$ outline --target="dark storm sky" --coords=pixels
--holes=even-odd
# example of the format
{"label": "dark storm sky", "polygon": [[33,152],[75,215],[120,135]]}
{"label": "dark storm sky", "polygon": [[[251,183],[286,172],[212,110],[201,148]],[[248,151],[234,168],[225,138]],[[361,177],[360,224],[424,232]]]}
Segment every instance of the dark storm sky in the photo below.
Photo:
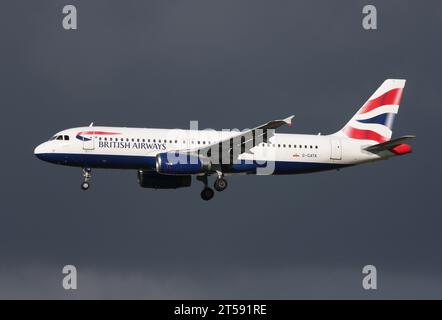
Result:
{"label": "dark storm sky", "polygon": [[[442,298],[442,277],[440,188],[441,130],[441,59],[442,3],[438,1],[265,1],[261,0],[163,1],[6,1],[0,4],[0,73],[1,131],[0,298],[412,298]],[[294,133],[330,133],[339,129],[386,78],[404,78],[408,80],[393,135],[416,134],[413,155],[344,170],[310,175],[270,177],[231,177],[228,189],[207,203],[199,198],[201,183],[194,183],[192,188],[170,191],[140,189],[133,171],[94,171],[92,189],[86,193],[80,190],[81,170],[45,164],[34,157],[33,148],[61,129],[90,124],[118,126],[187,128],[190,120],[199,120],[202,128],[245,128],[295,113],[294,126],[280,131]],[[73,263],[79,270],[79,289],[73,293],[61,289],[61,268]],[[370,292],[362,290],[362,266],[372,264],[378,268],[379,290]],[[378,10],[378,31],[362,30],[362,6],[375,3]],[[78,10],[78,31],[62,30],[62,6],[74,3]]]}

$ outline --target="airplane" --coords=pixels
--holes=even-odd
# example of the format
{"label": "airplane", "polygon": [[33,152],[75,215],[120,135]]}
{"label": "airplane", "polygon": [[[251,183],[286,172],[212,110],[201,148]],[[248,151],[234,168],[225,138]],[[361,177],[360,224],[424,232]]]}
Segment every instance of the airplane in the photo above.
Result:
{"label": "airplane", "polygon": [[205,185],[200,195],[203,200],[211,200],[214,196],[214,190],[208,186],[208,176],[215,175],[214,189],[219,192],[227,188],[226,175],[267,174],[278,175],[307,173],[338,169],[412,153],[412,148],[407,142],[416,136],[409,135],[391,139],[394,118],[398,111],[406,80],[398,79],[386,79],[342,129],[330,135],[278,134],[274,131],[283,125],[291,125],[293,116],[280,120],[274,120],[254,128],[241,131],[228,131],[177,129],[155,129],[93,126],[73,128],[56,133],[49,140],[37,146],[34,151],[35,156],[44,161],[65,166],[79,167],[83,169],[83,181],[80,189],[89,190],[93,168],[120,169],[137,169],[138,181],[141,187],[159,189],[173,189],[191,186],[192,176]]}

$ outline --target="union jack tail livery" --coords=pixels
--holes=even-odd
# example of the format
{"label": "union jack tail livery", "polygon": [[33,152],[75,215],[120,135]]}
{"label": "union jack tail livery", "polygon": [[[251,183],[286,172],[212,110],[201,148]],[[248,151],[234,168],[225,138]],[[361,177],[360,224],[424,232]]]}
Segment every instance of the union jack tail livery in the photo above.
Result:
{"label": "union jack tail livery", "polygon": [[406,80],[396,79],[387,79],[382,84],[351,119],[336,135],[343,135],[352,139],[374,141],[372,142],[381,143],[390,140],[392,135],[392,129],[395,116],[398,112]]}

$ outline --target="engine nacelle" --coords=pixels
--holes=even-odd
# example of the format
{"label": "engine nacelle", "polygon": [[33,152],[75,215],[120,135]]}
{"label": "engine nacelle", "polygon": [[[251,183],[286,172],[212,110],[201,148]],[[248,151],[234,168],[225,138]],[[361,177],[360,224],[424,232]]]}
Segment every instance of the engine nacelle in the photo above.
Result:
{"label": "engine nacelle", "polygon": [[156,156],[156,171],[161,174],[180,175],[188,175],[204,173],[211,171],[211,161],[205,158],[191,155],[169,152],[166,153],[161,153]]}
{"label": "engine nacelle", "polygon": [[144,188],[165,189],[173,189],[185,187],[189,187],[191,184],[191,175],[168,176],[162,175],[156,172],[150,171],[146,171],[138,170],[138,179],[140,186]]}

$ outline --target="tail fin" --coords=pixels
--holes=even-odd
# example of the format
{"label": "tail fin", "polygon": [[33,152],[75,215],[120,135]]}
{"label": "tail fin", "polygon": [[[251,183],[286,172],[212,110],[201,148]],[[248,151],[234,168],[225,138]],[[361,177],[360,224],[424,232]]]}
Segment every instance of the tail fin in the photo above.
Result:
{"label": "tail fin", "polygon": [[374,141],[378,143],[382,143],[391,139],[393,124],[395,116],[398,112],[401,99],[406,80],[391,79],[387,79],[382,84],[351,119],[336,135],[342,135],[353,139]]}

